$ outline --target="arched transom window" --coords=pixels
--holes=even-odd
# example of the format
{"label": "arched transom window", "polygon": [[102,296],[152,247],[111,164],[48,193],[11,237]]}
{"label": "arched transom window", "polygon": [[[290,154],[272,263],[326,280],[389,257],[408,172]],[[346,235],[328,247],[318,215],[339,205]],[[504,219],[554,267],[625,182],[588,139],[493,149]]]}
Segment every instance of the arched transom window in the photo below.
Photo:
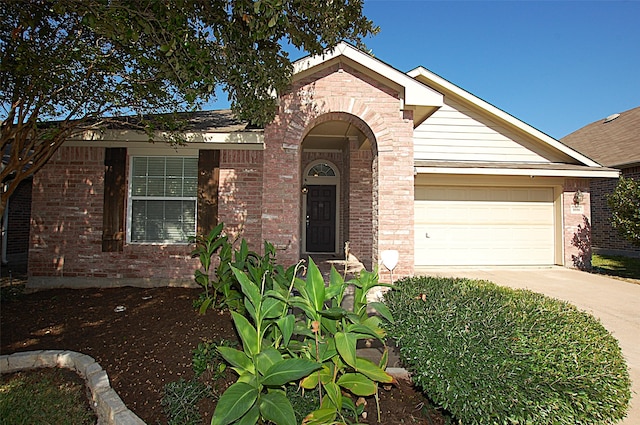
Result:
{"label": "arched transom window", "polygon": [[307,175],[311,177],[335,177],[336,175],[335,171],[329,164],[325,163],[319,163],[312,166],[309,170]]}

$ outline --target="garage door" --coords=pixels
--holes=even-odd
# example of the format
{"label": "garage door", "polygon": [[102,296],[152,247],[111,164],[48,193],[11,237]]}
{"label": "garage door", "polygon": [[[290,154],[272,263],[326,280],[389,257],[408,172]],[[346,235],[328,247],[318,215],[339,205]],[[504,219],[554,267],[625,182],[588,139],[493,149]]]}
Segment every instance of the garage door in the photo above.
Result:
{"label": "garage door", "polygon": [[553,188],[473,187],[445,186],[416,186],[415,191],[415,266],[440,266],[509,265],[554,265],[554,221]]}

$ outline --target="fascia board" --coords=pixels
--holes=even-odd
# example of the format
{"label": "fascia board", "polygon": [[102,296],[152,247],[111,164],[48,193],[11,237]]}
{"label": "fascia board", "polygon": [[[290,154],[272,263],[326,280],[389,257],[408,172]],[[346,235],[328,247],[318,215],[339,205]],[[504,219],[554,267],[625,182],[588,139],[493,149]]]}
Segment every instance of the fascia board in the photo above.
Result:
{"label": "fascia board", "polygon": [[551,177],[592,178],[619,178],[619,173],[617,170],[603,169],[567,170],[528,169],[526,168],[513,169],[497,168],[478,168],[456,167],[450,168],[446,167],[421,167],[419,166],[414,169],[419,174],[446,174],[469,175],[490,175],[513,176]]}
{"label": "fascia board", "polygon": [[410,77],[415,78],[422,77],[428,80],[428,82],[442,88],[444,92],[449,92],[477,106],[502,121],[534,137],[553,148],[586,165],[593,167],[601,167],[601,165],[567,146],[539,130],[529,125],[487,102],[479,98],[457,86],[423,67],[419,67],[407,73]]}
{"label": "fascia board", "polygon": [[443,105],[444,98],[442,94],[432,88],[427,86],[385,63],[367,54],[344,42],[340,42],[333,50],[329,50],[321,55],[311,56],[305,57],[298,60],[293,63],[294,76],[326,63],[335,58],[343,56],[359,64],[369,70],[395,83],[404,88],[404,104],[407,106],[424,106],[439,107]]}
{"label": "fascia board", "polygon": [[[184,135],[187,145],[192,145],[196,144],[206,149],[231,149],[235,147],[243,149],[264,149],[264,135],[263,131],[253,131],[251,132],[185,132]],[[147,134],[143,132],[130,130],[107,130],[103,131],[89,130],[69,139],[65,142],[65,146],[102,146],[109,147],[120,146],[125,147],[149,145],[151,143]],[[153,139],[158,143],[164,143],[164,137],[168,133],[158,132]]]}

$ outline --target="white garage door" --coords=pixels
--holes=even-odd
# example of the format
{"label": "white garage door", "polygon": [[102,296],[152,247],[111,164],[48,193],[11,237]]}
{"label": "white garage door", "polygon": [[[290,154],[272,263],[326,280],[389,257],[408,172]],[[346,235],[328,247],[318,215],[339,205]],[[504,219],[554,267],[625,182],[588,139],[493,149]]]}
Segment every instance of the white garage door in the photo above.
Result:
{"label": "white garage door", "polygon": [[554,265],[554,221],[553,188],[473,187],[445,186],[415,186],[415,266],[516,265]]}

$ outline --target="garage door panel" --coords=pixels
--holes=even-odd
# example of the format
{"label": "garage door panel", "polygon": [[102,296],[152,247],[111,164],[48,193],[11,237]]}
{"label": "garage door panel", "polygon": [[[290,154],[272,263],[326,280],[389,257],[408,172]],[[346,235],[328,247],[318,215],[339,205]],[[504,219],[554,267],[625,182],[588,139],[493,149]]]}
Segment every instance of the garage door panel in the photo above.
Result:
{"label": "garage door panel", "polygon": [[446,187],[416,187],[415,216],[415,239],[416,265],[436,266],[445,265],[545,265],[554,263],[554,237],[553,188],[472,188]]}

